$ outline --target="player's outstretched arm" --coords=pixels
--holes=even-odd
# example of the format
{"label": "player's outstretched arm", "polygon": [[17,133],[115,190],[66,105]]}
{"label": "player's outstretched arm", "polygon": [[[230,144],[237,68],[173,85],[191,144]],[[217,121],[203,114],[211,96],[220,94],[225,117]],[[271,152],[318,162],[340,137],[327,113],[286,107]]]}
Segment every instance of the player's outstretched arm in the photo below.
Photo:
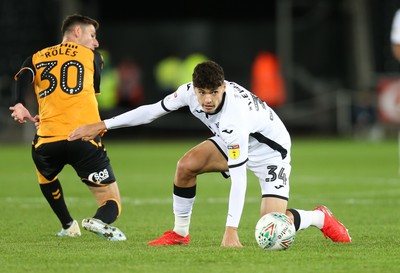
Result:
{"label": "player's outstretched arm", "polygon": [[84,141],[88,141],[94,139],[97,135],[102,134],[106,131],[106,127],[105,122],[101,121],[99,122],[81,126],[76,129],[69,135],[68,140],[69,141],[73,141],[79,139],[83,140]]}

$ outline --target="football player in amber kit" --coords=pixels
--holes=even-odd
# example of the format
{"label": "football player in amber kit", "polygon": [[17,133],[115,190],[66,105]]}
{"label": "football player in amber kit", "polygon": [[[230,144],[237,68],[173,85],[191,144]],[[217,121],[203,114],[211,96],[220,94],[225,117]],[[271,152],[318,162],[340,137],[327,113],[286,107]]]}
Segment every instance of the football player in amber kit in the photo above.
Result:
{"label": "football player in amber kit", "polygon": [[[65,18],[61,29],[63,36],[62,43],[41,50],[26,59],[16,76],[15,105],[10,107],[12,117],[20,123],[25,123],[28,119],[36,124],[37,131],[32,142],[32,157],[34,162],[41,191],[62,225],[62,230],[56,235],[61,236],[77,237],[81,235],[78,222],[72,218],[66,204],[61,184],[57,176],[67,164],[72,166],[83,183],[85,183],[93,194],[99,206],[93,218],[82,219],[82,227],[108,240],[117,241],[126,240],[126,236],[117,228],[110,225],[117,219],[121,212],[121,203],[119,189],[105,148],[99,136],[89,142],[78,140],[71,142],[67,141],[68,134],[78,126],[93,122],[100,121],[100,117],[96,97],[100,92],[100,78],[103,65],[103,58],[95,49],[99,47],[99,43],[96,37],[96,31],[99,26],[97,21],[89,17],[78,14],[74,14]],[[39,114],[33,117],[25,106],[24,98],[28,88],[33,83]]]}

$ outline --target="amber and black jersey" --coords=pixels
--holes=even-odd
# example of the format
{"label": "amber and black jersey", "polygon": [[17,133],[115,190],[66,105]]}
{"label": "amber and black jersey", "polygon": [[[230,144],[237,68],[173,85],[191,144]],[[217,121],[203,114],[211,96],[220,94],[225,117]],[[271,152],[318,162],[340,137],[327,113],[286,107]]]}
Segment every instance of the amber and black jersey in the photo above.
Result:
{"label": "amber and black jersey", "polygon": [[[40,121],[39,129],[37,133],[41,143],[53,142],[67,139],[69,134],[76,128],[85,124],[97,122],[101,120],[95,95],[100,94],[100,75],[103,68],[103,61],[101,55],[97,52],[78,44],[70,42],[65,42],[39,51],[26,60],[15,77],[17,81],[20,76],[27,73],[32,75],[31,82],[33,79],[34,90],[37,98]],[[24,92],[23,88],[16,86],[17,102],[23,102]]]}

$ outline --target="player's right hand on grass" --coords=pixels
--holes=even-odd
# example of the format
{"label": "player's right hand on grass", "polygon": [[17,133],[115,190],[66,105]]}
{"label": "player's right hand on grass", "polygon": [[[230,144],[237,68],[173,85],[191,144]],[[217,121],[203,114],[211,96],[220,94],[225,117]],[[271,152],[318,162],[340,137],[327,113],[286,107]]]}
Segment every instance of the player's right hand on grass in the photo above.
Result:
{"label": "player's right hand on grass", "polygon": [[221,247],[243,247],[241,243],[240,242],[237,231],[237,228],[235,227],[231,227],[227,226],[225,230],[225,231],[222,242],[221,243]]}

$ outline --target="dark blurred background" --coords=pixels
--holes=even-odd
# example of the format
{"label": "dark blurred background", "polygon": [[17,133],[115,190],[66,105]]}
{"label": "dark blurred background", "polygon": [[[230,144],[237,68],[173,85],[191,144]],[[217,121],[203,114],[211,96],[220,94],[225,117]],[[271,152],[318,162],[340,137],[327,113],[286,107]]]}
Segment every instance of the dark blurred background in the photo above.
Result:
{"label": "dark blurred background", "polygon": [[[394,13],[400,6],[400,0],[296,0],[242,1],[190,1],[142,2],[79,0],[22,0],[16,1],[0,0],[1,59],[0,70],[0,141],[31,140],[33,125],[18,126],[10,117],[9,106],[13,104],[13,77],[26,57],[45,47],[59,43],[61,39],[60,27],[64,16],[74,13],[81,13],[97,19],[100,25],[97,35],[106,63],[103,75],[102,94],[99,101],[102,117],[107,118],[146,103],[154,103],[176,88],[177,84],[189,81],[193,65],[204,59],[213,59],[224,67],[227,80],[234,81],[253,91],[261,88],[260,77],[265,71],[265,78],[274,75],[275,80],[267,83],[269,88],[276,87],[281,99],[267,101],[278,113],[293,135],[310,136],[346,136],[376,140],[397,135],[399,119],[385,117],[386,106],[380,104],[380,94],[399,78],[400,66],[391,54],[390,41],[390,29]],[[164,137],[211,135],[204,125],[183,109],[146,125],[116,130],[108,134],[109,138]],[[257,66],[262,59],[266,66]],[[36,107],[32,96],[31,109]],[[400,107],[400,98],[394,106]]]}

